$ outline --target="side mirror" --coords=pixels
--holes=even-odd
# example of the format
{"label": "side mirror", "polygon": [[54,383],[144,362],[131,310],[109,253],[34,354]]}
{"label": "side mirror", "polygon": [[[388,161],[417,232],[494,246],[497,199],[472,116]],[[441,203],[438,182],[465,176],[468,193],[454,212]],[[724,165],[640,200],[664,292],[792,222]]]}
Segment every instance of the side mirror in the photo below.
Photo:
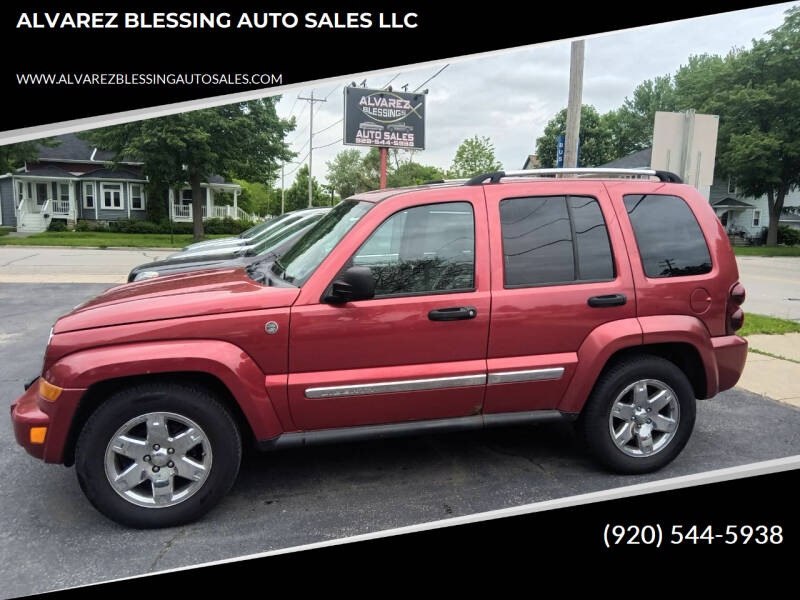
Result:
{"label": "side mirror", "polygon": [[365,266],[353,266],[344,271],[341,276],[333,281],[330,294],[325,299],[326,302],[333,303],[344,303],[352,301],[369,299],[374,297],[376,283],[370,268]]}

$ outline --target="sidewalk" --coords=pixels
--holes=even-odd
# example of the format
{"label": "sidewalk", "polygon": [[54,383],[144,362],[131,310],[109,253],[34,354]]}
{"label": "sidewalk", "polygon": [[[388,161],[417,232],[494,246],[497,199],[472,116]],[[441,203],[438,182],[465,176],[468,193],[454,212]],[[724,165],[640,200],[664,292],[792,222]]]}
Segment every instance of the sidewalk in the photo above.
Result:
{"label": "sidewalk", "polygon": [[[751,392],[763,395],[800,408],[800,332],[781,335],[752,335],[747,338],[750,349],[744,371],[737,386]],[[764,352],[774,356],[769,356],[759,353]]]}

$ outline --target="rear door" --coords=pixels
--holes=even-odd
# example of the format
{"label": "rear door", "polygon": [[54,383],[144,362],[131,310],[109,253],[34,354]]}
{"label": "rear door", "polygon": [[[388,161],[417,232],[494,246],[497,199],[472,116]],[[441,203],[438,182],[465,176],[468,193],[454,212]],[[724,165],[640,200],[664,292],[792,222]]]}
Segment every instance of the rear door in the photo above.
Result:
{"label": "rear door", "polygon": [[[289,399],[293,420],[299,429],[308,430],[464,416],[481,412],[486,378],[486,348],[490,319],[489,255],[485,205],[481,188],[457,187],[390,198],[373,207],[309,279],[292,309],[289,360]],[[377,282],[376,298],[336,305],[320,301],[336,276],[351,265],[370,266]]]}
{"label": "rear door", "polygon": [[489,413],[556,408],[577,366],[577,352],[586,337],[600,324],[636,316],[635,296],[630,266],[617,218],[602,183],[590,181],[544,181],[525,184],[485,185],[491,244],[492,281],[492,320],[488,348],[488,383],[484,412]]}

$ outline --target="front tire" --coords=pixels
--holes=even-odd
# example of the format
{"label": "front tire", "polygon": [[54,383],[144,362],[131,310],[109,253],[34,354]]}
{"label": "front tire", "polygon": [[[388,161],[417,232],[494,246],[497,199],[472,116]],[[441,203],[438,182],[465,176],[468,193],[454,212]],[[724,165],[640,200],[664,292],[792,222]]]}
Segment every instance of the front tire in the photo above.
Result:
{"label": "front tire", "polygon": [[90,416],[82,430],[76,446],[76,470],[80,486],[89,500],[102,513],[120,524],[140,528],[153,528],[179,525],[196,519],[216,505],[229,490],[236,479],[241,459],[241,437],[232,416],[209,390],[192,384],[155,382],[140,384],[115,392]]}
{"label": "front tire", "polygon": [[674,459],[681,451],[687,442],[693,429],[696,415],[696,403],[693,389],[684,372],[673,363],[660,357],[649,355],[639,355],[622,360],[603,372],[589,398],[579,420],[578,424],[588,449],[594,459],[609,470],[627,474],[647,473],[660,469]]}

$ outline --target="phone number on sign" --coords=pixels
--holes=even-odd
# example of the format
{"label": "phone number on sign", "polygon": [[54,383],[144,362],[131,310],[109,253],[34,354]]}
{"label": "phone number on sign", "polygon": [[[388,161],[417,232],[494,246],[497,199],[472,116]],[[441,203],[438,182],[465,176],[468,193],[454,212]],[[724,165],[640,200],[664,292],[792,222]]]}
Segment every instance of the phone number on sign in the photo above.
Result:
{"label": "phone number on sign", "polygon": [[667,531],[661,524],[647,525],[636,525],[606,524],[603,533],[603,541],[607,548],[622,545],[640,545],[660,547],[664,544],[675,545],[688,544],[692,545],[722,543],[729,545],[739,544],[774,545],[782,544],[784,540],[782,525],[728,525],[722,530],[711,525],[672,525]]}

